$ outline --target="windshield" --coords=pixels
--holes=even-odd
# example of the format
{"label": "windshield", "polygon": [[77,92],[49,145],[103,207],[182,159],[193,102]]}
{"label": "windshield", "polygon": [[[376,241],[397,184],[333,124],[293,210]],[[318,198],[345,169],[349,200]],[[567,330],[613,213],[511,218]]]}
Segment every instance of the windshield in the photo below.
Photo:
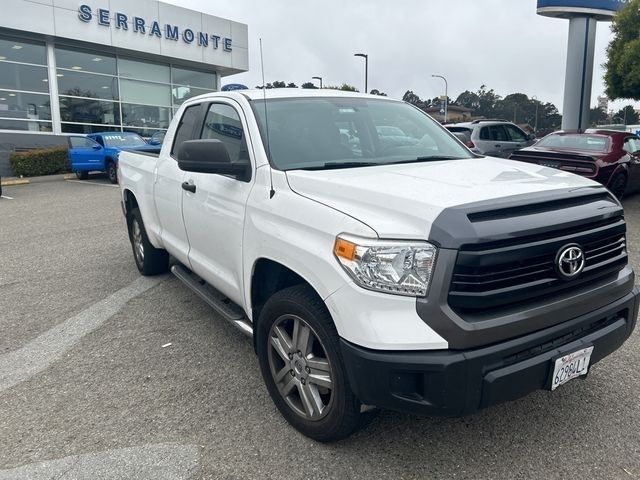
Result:
{"label": "windshield", "polygon": [[105,146],[112,147],[134,147],[139,146],[146,145],[146,143],[139,135],[132,133],[128,133],[118,133],[103,135],[103,138],[105,142]]}
{"label": "windshield", "polygon": [[568,134],[551,134],[540,140],[535,146],[539,147],[576,150],[584,150],[600,152],[606,152],[608,149],[608,138],[600,135],[572,134],[566,135]]}
{"label": "windshield", "polygon": [[[391,100],[355,98],[324,98],[267,99],[269,146],[273,167],[283,170],[307,169],[342,168],[435,160],[473,158],[472,154],[455,140],[436,122],[419,110],[407,104]],[[260,122],[266,149],[266,129],[264,123],[265,109],[263,100],[254,101],[254,111]]]}

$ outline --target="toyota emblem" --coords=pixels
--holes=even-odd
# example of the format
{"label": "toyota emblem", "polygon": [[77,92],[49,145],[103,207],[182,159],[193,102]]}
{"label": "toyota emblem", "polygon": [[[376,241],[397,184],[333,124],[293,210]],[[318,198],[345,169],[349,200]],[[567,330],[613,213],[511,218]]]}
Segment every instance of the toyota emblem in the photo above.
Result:
{"label": "toyota emblem", "polygon": [[556,262],[556,267],[558,272],[563,279],[568,280],[574,278],[583,271],[585,264],[585,258],[584,253],[578,245],[569,245],[564,247],[559,251]]}

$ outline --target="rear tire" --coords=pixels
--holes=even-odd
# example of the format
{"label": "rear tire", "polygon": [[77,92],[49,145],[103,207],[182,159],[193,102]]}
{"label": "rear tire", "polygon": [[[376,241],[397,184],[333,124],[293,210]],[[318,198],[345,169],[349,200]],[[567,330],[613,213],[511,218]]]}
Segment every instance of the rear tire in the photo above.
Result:
{"label": "rear tire", "polygon": [[77,178],[81,180],[87,180],[88,178],[88,172],[86,171],[76,171],[75,173]]}
{"label": "rear tire", "polygon": [[622,173],[618,173],[613,177],[609,183],[609,190],[614,194],[617,199],[621,201],[623,197],[626,190],[627,184],[627,178],[626,174]]}
{"label": "rear tire", "polygon": [[271,398],[285,419],[302,434],[320,442],[331,442],[347,437],[359,429],[370,416],[360,415],[361,403],[351,390],[341,354],[338,334],[326,306],[309,286],[299,285],[279,291],[268,300],[261,311],[257,327],[257,351],[262,375]]}
{"label": "rear tire", "polygon": [[148,238],[140,212],[138,208],[133,208],[129,221],[129,236],[137,268],[142,275],[149,276],[164,273],[168,270],[169,264],[169,255],[165,250],[156,248],[149,242]]}
{"label": "rear tire", "polygon": [[107,175],[109,179],[109,181],[113,184],[117,184],[118,182],[117,168],[116,164],[112,161],[108,161],[106,168]]}

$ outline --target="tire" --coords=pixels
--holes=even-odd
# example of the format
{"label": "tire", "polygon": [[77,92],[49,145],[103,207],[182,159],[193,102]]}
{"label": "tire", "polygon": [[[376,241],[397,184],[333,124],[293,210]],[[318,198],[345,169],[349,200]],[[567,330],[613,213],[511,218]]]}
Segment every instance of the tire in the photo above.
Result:
{"label": "tire", "polygon": [[86,171],[76,171],[75,173],[77,178],[81,180],[87,180],[88,178],[88,172]]}
{"label": "tire", "polygon": [[118,184],[117,165],[112,161],[108,161],[106,166],[106,170],[109,181],[113,184]]}
{"label": "tire", "polygon": [[617,199],[621,201],[623,197],[626,190],[627,184],[627,178],[626,174],[622,173],[618,173],[613,177],[609,183],[609,190],[615,195]]}
{"label": "tire", "polygon": [[[351,390],[339,346],[339,337],[326,306],[309,286],[299,285],[276,292],[266,303],[259,316],[257,330],[257,351],[262,375],[271,398],[285,419],[302,434],[320,442],[331,442],[347,437],[359,429],[367,418],[360,413],[361,404]],[[296,336],[300,341],[293,341]]]}
{"label": "tire", "polygon": [[142,275],[149,276],[164,273],[168,270],[169,264],[169,255],[165,250],[155,248],[149,241],[140,212],[138,208],[134,208],[131,213],[129,221],[129,236],[132,247],[135,262],[138,269]]}

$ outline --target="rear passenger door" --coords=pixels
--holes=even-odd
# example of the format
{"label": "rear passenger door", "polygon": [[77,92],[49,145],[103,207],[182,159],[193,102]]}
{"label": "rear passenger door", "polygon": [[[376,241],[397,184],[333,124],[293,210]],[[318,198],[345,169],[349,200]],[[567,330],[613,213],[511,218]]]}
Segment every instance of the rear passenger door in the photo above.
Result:
{"label": "rear passenger door", "polygon": [[81,136],[68,136],[69,148],[69,157],[72,171],[81,171],[102,170],[102,160],[104,156],[104,151],[103,147],[93,140],[87,137]]}
{"label": "rear passenger door", "polygon": [[220,98],[208,105],[204,122],[201,126],[198,137],[202,139],[215,139],[221,141],[226,147],[232,162],[249,159],[252,165],[251,179],[247,181],[240,180],[232,176],[204,173],[186,172],[184,181],[195,189],[194,193],[185,189],[183,196],[183,216],[190,247],[189,258],[192,270],[237,304],[244,304],[242,280],[242,244],[245,213],[245,207],[255,178],[255,162],[251,154],[250,140],[247,136],[247,128],[246,119],[240,106],[234,101]]}
{"label": "rear passenger door", "polygon": [[629,155],[629,174],[628,187],[627,192],[640,190],[640,138],[632,135],[625,138],[624,141],[623,148]]}
{"label": "rear passenger door", "polygon": [[502,151],[504,157],[507,158],[514,152],[522,148],[528,146],[529,139],[524,131],[514,125],[506,124],[504,126],[505,130],[506,129],[508,137],[508,141],[503,142],[503,146]]}
{"label": "rear passenger door", "polygon": [[502,125],[489,125],[481,127],[479,139],[481,140],[480,145],[476,144],[476,146],[480,149],[482,154],[497,157],[504,157],[503,152],[503,145],[508,139],[506,131]]}

